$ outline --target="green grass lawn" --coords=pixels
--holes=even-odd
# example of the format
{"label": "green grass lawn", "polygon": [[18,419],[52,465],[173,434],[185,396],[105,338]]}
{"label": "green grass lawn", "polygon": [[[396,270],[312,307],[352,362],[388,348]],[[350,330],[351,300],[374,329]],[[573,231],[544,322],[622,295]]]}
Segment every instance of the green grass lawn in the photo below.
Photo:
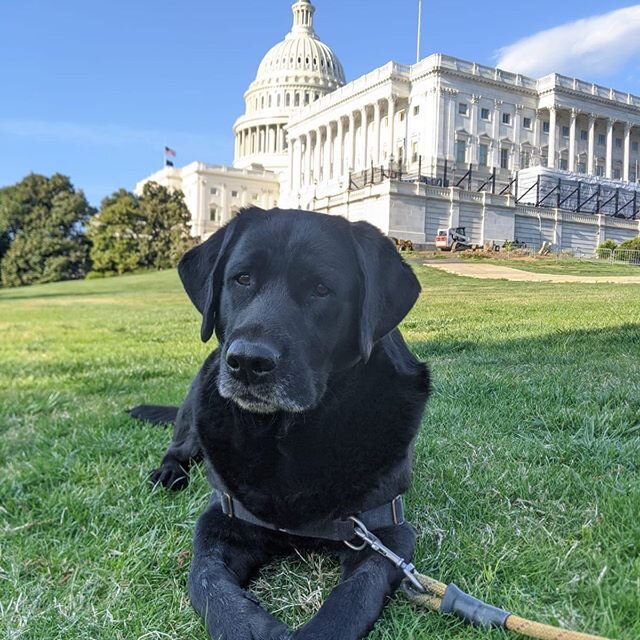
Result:
{"label": "green grass lawn", "polygon": [[634,276],[640,278],[640,266],[602,261],[588,259],[566,258],[556,259],[552,257],[538,258],[484,258],[468,255],[463,258],[468,261],[480,261],[484,264],[493,264],[531,272],[552,274],[594,276]]}
{"label": "green grass lawn", "polygon": [[[413,350],[433,367],[434,390],[417,444],[414,480],[407,512],[420,533],[416,561],[420,570],[524,616],[624,640],[640,638],[640,285],[579,285],[518,283],[460,278],[426,267],[417,267],[425,292],[402,328]],[[199,342],[199,323],[173,271],[155,274],[0,291],[0,636],[12,639],[205,639],[204,629],[189,604],[186,587],[192,526],[209,499],[201,470],[187,491],[177,494],[149,490],[146,474],[159,460],[170,437],[169,430],[133,422],[123,411],[138,402],[178,403],[209,348]],[[312,555],[274,564],[261,574],[254,589],[267,607],[295,625],[310,615],[337,579],[336,563],[323,555]],[[453,620],[417,611],[396,595],[371,637],[375,640],[501,638],[502,632],[479,632]]]}

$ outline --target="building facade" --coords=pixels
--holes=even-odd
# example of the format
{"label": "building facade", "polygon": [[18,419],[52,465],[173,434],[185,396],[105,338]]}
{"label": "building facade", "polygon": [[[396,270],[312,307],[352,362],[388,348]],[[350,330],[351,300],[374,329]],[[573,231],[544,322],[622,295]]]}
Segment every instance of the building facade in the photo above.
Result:
{"label": "building facade", "polygon": [[243,207],[256,206],[267,209],[277,206],[279,198],[279,182],[275,174],[260,167],[238,169],[221,165],[210,165],[199,162],[194,162],[181,168],[166,167],[136,184],[135,190],[137,194],[141,194],[145,183],[152,181],[172,189],[183,190],[186,204],[192,216],[191,233],[194,237],[205,238],[229,221],[235,212]]}
{"label": "building facade", "polygon": [[499,180],[508,181],[514,172],[533,165],[625,182],[637,182],[640,138],[640,97],[555,74],[538,80],[435,53],[412,67],[390,63],[346,85],[304,109],[293,117],[288,127],[290,184],[289,194],[281,193],[290,207],[299,202],[305,206],[320,194],[335,193],[346,184],[349,174],[398,161],[408,174],[419,169],[423,175],[440,176],[446,160],[449,171],[469,170],[489,173],[495,169]]}
{"label": "building facade", "polygon": [[[138,188],[151,179],[174,188],[182,188],[193,216],[192,234],[204,237],[229,220],[237,209],[250,204],[310,209],[371,221],[387,233],[428,245],[433,242],[433,226],[467,225],[475,242],[513,240],[532,227],[522,207],[547,208],[553,200],[559,209],[568,202],[559,185],[555,199],[518,199],[516,176],[543,166],[553,181],[602,183],[610,198],[588,197],[597,207],[587,210],[578,203],[571,224],[579,224],[578,218],[590,215],[625,218],[618,223],[585,219],[587,235],[578,243],[585,251],[612,229],[622,238],[639,235],[637,191],[640,156],[640,97],[554,73],[537,79],[436,53],[413,65],[389,63],[347,84],[339,58],[314,32],[314,5],[308,0],[298,0],[292,5],[293,25],[286,37],[266,54],[245,96],[245,113],[234,123],[235,149],[233,168],[193,163],[181,169],[166,168],[138,184]],[[553,234],[543,233],[539,222],[540,233],[527,232],[528,237],[538,237],[561,248],[570,248],[573,236],[555,225]],[[466,197],[468,203],[484,197],[483,206],[460,214],[461,190],[482,192],[489,183],[492,192]],[[554,220],[562,222],[563,214],[555,213]]]}

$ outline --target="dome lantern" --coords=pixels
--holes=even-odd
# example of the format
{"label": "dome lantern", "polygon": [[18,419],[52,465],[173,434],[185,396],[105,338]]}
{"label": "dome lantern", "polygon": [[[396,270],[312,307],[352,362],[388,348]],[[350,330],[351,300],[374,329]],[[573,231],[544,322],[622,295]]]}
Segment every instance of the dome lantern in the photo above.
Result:
{"label": "dome lantern", "polygon": [[308,0],[299,0],[292,6],[293,16],[293,25],[291,33],[294,34],[298,34],[303,33],[309,35],[314,35],[313,24],[313,16],[315,12],[315,6]]}

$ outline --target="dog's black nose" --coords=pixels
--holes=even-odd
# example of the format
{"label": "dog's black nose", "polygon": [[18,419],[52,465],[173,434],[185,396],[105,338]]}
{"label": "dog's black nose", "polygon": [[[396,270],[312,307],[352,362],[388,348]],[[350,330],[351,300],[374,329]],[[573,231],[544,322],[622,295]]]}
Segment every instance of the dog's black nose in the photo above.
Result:
{"label": "dog's black nose", "polygon": [[236,377],[240,377],[244,378],[246,382],[251,382],[269,373],[275,369],[278,363],[279,355],[270,347],[262,343],[249,342],[241,339],[237,339],[232,342],[227,350],[226,357],[226,362],[228,367]]}

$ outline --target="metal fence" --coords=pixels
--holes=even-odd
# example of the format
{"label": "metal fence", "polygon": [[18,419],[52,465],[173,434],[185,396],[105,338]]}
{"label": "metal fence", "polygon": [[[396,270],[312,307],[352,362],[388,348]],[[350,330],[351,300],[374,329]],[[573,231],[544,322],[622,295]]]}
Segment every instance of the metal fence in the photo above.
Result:
{"label": "metal fence", "polygon": [[434,186],[455,187],[470,191],[512,196],[516,203],[537,207],[556,208],[578,213],[599,214],[617,218],[633,220],[640,219],[640,197],[637,190],[623,187],[618,188],[592,180],[582,180],[549,177],[541,175],[531,181],[521,181],[517,172],[507,179],[499,176],[496,169],[474,169],[473,165],[459,165],[446,162],[433,176],[423,172],[422,159],[419,158],[415,169],[407,171],[403,163],[391,163],[387,166],[372,167],[363,171],[350,174],[349,189],[356,190],[391,179],[407,182],[417,182]]}
{"label": "metal fence", "polygon": [[616,249],[598,248],[596,251],[596,256],[599,261],[605,261],[611,263],[636,265],[640,267],[640,250]]}

